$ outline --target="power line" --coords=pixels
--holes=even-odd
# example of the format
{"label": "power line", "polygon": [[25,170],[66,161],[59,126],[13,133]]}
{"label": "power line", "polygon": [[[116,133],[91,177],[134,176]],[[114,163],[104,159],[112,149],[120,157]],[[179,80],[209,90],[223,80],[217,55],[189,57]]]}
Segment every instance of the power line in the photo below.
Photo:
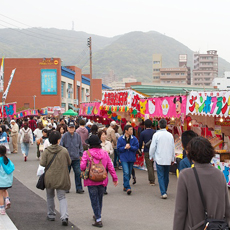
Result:
{"label": "power line", "polygon": [[[27,26],[36,30],[41,30],[39,31],[45,32],[56,36],[58,35],[49,31],[44,31],[43,29],[35,27],[33,27],[27,24],[23,23],[11,18],[4,15],[0,13],[0,15],[11,20],[21,24]],[[63,37],[67,37],[68,38],[75,39],[77,38],[69,36],[63,35],[61,36]],[[83,41],[82,39],[81,41]],[[56,40],[56,37],[55,38]]]}

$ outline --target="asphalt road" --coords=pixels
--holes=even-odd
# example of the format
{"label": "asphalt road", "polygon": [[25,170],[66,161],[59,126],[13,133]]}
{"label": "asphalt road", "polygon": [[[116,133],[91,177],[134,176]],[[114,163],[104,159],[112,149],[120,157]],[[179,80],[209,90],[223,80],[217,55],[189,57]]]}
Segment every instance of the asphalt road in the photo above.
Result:
{"label": "asphalt road", "polygon": [[[104,196],[103,203],[103,209],[102,218],[104,229],[116,230],[124,229],[129,230],[150,229],[163,230],[172,228],[175,200],[177,179],[175,175],[170,175],[170,181],[168,191],[168,199],[163,201],[160,197],[159,185],[153,186],[149,186],[147,179],[147,172],[136,169],[137,184],[132,186],[132,195],[130,196],[123,192],[122,171],[118,169],[117,173],[119,180],[119,185],[115,188],[112,183],[111,177],[109,175],[108,195]],[[45,191],[38,190],[35,186],[38,178],[36,174],[39,162],[36,158],[36,145],[30,147],[28,161],[24,162],[19,146],[19,153],[9,155],[10,159],[14,162],[16,169],[13,176],[17,179],[9,191],[12,201],[12,207],[8,212],[9,216],[18,228],[20,230],[35,229],[33,230],[48,229],[58,229],[61,223],[58,219],[53,223],[46,221],[46,201]],[[77,227],[82,230],[95,229],[92,225],[93,221],[92,217],[93,213],[88,194],[87,187],[84,194],[76,194],[74,187],[74,175],[71,171],[71,180],[72,186],[69,194],[66,194],[68,205],[69,219],[73,224],[74,230]],[[57,211],[60,209],[57,198],[55,203]]]}

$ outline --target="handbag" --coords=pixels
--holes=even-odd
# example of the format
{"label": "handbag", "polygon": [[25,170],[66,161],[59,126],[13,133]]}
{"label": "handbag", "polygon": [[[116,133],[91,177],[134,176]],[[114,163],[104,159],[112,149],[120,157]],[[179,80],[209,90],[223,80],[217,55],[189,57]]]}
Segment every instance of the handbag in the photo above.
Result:
{"label": "handbag", "polygon": [[44,151],[44,146],[45,145],[41,144],[39,146],[39,151]]}
{"label": "handbag", "polygon": [[195,167],[193,167],[193,169],[197,183],[200,195],[204,209],[205,216],[205,220],[204,227],[203,225],[204,230],[229,230],[229,228],[228,224],[224,218],[224,220],[220,220],[216,219],[208,218],[208,215],[206,206],[203,193],[200,182],[197,171]]}
{"label": "handbag", "polygon": [[45,189],[45,174],[46,172],[49,168],[54,160],[55,156],[56,158],[57,153],[56,153],[51,160],[48,165],[43,174],[40,176],[36,185],[37,188],[43,190]]}

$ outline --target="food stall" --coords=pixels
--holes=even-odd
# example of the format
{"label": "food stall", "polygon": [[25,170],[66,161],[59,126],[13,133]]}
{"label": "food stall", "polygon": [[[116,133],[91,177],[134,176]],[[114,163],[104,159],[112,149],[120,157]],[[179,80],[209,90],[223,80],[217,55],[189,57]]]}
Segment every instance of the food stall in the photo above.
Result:
{"label": "food stall", "polygon": [[228,186],[230,186],[230,138],[229,140],[230,134],[230,91],[201,92],[191,91],[187,98],[187,102],[186,115],[190,117],[189,127],[200,135],[210,140],[217,153],[212,161],[213,165],[224,173]]}

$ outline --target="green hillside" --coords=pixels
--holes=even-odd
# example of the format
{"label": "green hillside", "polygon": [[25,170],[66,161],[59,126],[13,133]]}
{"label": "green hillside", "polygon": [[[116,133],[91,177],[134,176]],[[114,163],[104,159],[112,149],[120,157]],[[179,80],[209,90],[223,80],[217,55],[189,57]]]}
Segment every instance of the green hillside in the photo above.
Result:
{"label": "green hillside", "polygon": [[[88,34],[84,32],[80,32],[67,30],[35,28],[28,29],[0,29],[0,56],[25,58],[32,57],[59,57],[63,60],[62,65],[75,65],[83,69],[84,74],[89,72],[89,50],[87,46],[87,38],[92,36],[93,64],[93,77],[100,78],[107,74],[111,69],[119,79],[132,76],[141,81],[151,81],[152,77],[152,54],[161,52],[162,56],[163,67],[177,67],[179,54],[187,54],[189,67],[193,68],[193,51],[181,43],[174,39],[154,31],[148,32],[133,32],[111,38]],[[230,63],[219,57],[219,76],[222,76],[224,71],[230,70]]]}

